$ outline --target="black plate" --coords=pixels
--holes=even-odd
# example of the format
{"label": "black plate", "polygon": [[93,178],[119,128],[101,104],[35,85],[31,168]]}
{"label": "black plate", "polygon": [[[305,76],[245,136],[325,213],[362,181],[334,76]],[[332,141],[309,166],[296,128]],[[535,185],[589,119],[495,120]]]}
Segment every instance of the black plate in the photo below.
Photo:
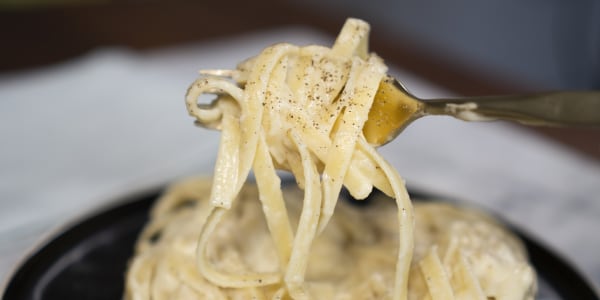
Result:
{"label": "black plate", "polygon": [[[126,203],[87,218],[51,239],[29,256],[8,281],[3,296],[3,300],[56,299],[122,299],[125,270],[138,234],[146,222],[149,209],[160,193],[159,189],[124,198],[120,203]],[[537,299],[563,299],[600,300],[595,291],[580,274],[561,258],[539,243],[515,230],[523,240],[531,257],[531,261],[539,275],[540,291]]]}

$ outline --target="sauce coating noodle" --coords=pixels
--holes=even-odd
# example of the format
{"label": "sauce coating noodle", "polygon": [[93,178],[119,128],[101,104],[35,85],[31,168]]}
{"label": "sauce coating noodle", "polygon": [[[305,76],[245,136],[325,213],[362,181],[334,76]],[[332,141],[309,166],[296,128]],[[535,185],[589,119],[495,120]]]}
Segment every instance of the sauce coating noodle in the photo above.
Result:
{"label": "sauce coating noodle", "polygon": [[[443,203],[416,201],[414,207],[415,221],[415,250],[409,278],[408,299],[532,299],[535,291],[535,275],[527,263],[525,252],[519,241],[490,218],[476,211]],[[129,270],[127,284],[127,299],[289,299],[285,285],[280,283],[258,287],[225,288],[215,285],[199,273],[195,267],[197,239],[209,212],[211,183],[209,178],[192,178],[175,184],[166,191],[151,212],[151,219],[141,235],[136,247],[136,255]],[[314,241],[309,255],[305,278],[306,288],[315,299],[392,299],[398,236],[398,223],[394,202],[383,196],[372,196],[368,205],[351,205],[349,201],[340,201],[328,226]],[[256,185],[248,184],[242,188],[236,204],[224,218],[208,241],[207,252],[209,259],[221,269],[241,274],[249,272],[276,272],[279,266],[276,247],[263,214]],[[303,193],[292,184],[284,184],[283,191],[291,224],[297,224],[301,214]]]}

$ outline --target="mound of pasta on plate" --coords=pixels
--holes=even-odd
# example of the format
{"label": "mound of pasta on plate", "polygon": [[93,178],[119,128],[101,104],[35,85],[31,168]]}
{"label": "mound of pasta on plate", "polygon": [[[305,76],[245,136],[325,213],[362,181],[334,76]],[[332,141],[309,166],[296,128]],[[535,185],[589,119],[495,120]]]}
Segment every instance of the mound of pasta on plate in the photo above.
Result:
{"label": "mound of pasta on plate", "polygon": [[[490,219],[478,213],[441,204],[421,204],[413,206],[400,176],[366,140],[362,131],[380,83],[387,71],[382,59],[368,51],[369,25],[362,20],[348,19],[332,47],[276,44],[240,64],[236,70],[207,70],[189,87],[186,99],[187,109],[198,125],[222,131],[214,175],[209,179],[193,179],[175,185],[164,194],[154,207],[150,221],[139,240],[127,274],[126,299],[533,299],[536,287],[535,275],[518,240]],[[338,200],[343,187],[356,199],[364,199],[376,188],[387,195],[373,205],[358,208]],[[277,169],[292,172],[299,190],[282,184]],[[217,96],[211,103],[197,103],[203,93]],[[254,173],[255,183],[248,183],[249,172]]]}

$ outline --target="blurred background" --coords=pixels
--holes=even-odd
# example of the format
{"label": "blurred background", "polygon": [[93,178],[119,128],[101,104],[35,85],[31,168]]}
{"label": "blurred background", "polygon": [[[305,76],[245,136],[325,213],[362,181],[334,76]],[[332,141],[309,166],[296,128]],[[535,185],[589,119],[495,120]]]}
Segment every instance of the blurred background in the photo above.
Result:
{"label": "blurred background", "polygon": [[311,5],[330,14],[359,15],[388,30],[393,43],[400,43],[404,40],[422,49],[428,49],[430,53],[476,72],[485,72],[496,77],[509,79],[524,86],[543,89],[600,89],[600,2],[593,0],[572,1],[554,0],[546,1],[534,0],[522,1],[518,0],[494,1],[461,0],[449,1],[432,0],[418,1],[413,0],[395,1],[378,0],[373,1],[295,1]]}
{"label": "blurred background", "polygon": [[[345,18],[351,16],[368,20],[373,26],[372,49],[391,62],[457,94],[474,95],[565,89],[600,89],[600,2],[595,0],[567,1],[563,0],[491,1],[465,0],[448,1],[434,0],[370,1],[318,0],[268,1],[198,1],[124,0],[120,1],[94,0],[0,0],[0,29],[3,39],[0,49],[0,76],[67,60],[99,48],[120,47],[143,51],[215,38],[234,36],[269,28],[297,25],[313,28],[328,34],[335,34]],[[585,153],[600,157],[600,143],[588,140],[599,139],[597,133],[586,130],[555,130],[543,128],[539,132],[574,146]]]}
{"label": "blurred background", "polygon": [[[475,75],[485,75],[490,79],[501,79],[505,82],[533,89],[591,89],[600,88],[600,2],[593,0],[568,1],[560,0],[494,1],[458,0],[450,2],[438,0],[403,0],[399,1],[379,0],[370,1],[314,0],[244,2],[139,0],[135,1],[79,0],[1,0],[0,4],[4,37],[2,70],[15,69],[58,60],[82,53],[94,47],[118,44],[135,48],[155,47],[269,27],[294,24],[309,25],[331,31],[348,15],[370,20],[382,42],[407,49],[403,52],[420,53],[437,59]],[[203,27],[202,23],[211,24],[218,19],[220,26]],[[29,57],[35,53],[37,58]]]}
{"label": "blurred background", "polygon": [[[391,72],[418,96],[486,95],[569,89],[600,90],[600,0],[531,0],[372,0],[368,1],[316,0],[267,1],[101,0],[0,0],[0,219],[0,281],[23,255],[53,229],[84,212],[91,212],[133,190],[169,182],[193,174],[211,172],[218,141],[218,133],[195,128],[182,103],[185,90],[201,68],[229,68],[274,42],[331,44],[347,16],[361,18],[372,24],[371,48],[388,62]],[[600,130],[585,128],[534,128],[499,122],[474,124],[441,117],[416,121],[396,141],[380,149],[413,187],[475,203],[509,220],[565,255],[595,283],[600,286],[600,241],[596,234],[600,226]]]}

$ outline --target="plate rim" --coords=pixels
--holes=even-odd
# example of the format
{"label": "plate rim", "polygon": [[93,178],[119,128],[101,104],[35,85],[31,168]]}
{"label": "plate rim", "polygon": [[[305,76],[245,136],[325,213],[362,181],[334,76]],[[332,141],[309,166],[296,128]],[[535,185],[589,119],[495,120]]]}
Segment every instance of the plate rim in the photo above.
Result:
{"label": "plate rim", "polygon": [[[4,298],[21,271],[37,257],[42,255],[53,243],[84,225],[90,223],[94,218],[115,213],[126,209],[130,206],[141,205],[148,201],[151,208],[155,201],[172,183],[161,183],[130,190],[115,196],[95,207],[80,213],[46,232],[32,245],[28,248],[20,258],[13,264],[0,284],[0,296]],[[589,290],[589,295],[600,300],[600,289],[569,259],[563,254],[539,239],[536,235],[509,222],[500,216],[483,208],[490,215],[509,230],[520,238],[527,249],[533,246],[559,263],[561,269],[567,270],[570,275],[574,275],[580,285]],[[418,195],[424,196],[457,205],[478,208],[478,206],[445,196],[440,197],[425,191],[421,188],[408,188],[409,194],[418,196],[413,199],[419,199]],[[529,260],[535,270],[534,258],[529,254]],[[539,272],[538,276],[545,277]],[[148,200],[150,196],[154,200]]]}
{"label": "plate rim", "polygon": [[51,227],[36,238],[34,242],[24,250],[23,254],[15,261],[11,264],[0,283],[0,299],[4,299],[6,292],[16,276],[20,271],[30,260],[41,252],[56,240],[71,231],[93,218],[120,209],[124,206],[133,204],[142,201],[140,198],[153,194],[160,194],[169,183],[160,183],[141,187],[123,192],[119,194],[106,197],[106,200],[99,204],[84,210],[56,225]]}

